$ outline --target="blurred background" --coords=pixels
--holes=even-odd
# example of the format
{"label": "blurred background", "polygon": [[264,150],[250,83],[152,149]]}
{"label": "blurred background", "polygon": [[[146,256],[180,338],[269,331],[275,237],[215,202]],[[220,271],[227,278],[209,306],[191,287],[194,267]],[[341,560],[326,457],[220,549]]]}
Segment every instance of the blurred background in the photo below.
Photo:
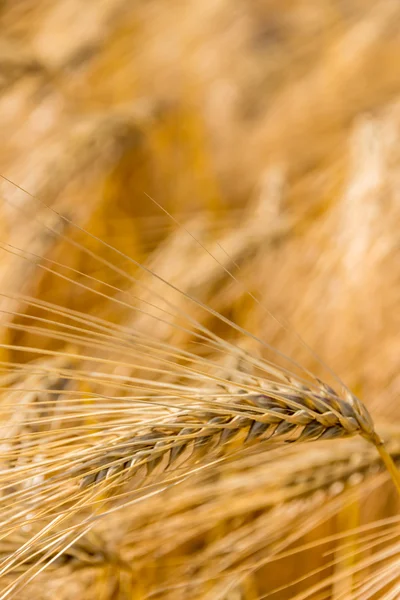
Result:
{"label": "blurred background", "polygon": [[[30,194],[2,179],[0,187],[0,291],[1,325],[1,361],[28,359],[11,346],[57,347],[61,342],[21,328],[25,314],[36,311],[21,300],[21,293],[129,325],[131,316],[123,306],[118,311],[106,299],[72,287],[51,272],[35,269],[35,260],[41,256],[124,289],[128,283],[81,252],[80,243],[136,276],[136,267],[93,238],[88,239],[38,202],[35,197],[135,260],[149,265],[183,290],[200,299],[328,380],[331,375],[297,339],[295,330],[368,406],[378,421],[400,418],[400,308],[400,3],[396,0],[4,0],[0,1],[0,172]],[[218,258],[218,264],[178,225],[183,225]],[[78,242],[72,250],[57,234],[67,232]],[[229,268],[245,285],[236,285],[219,265]],[[250,302],[246,289],[261,298],[263,306]],[[255,587],[242,598],[261,598]],[[13,247],[30,254],[28,262]],[[286,324],[283,328],[265,308]],[[217,326],[209,314],[206,326]],[[393,509],[386,506],[381,514],[390,514]],[[178,336],[172,343],[187,343]]]}

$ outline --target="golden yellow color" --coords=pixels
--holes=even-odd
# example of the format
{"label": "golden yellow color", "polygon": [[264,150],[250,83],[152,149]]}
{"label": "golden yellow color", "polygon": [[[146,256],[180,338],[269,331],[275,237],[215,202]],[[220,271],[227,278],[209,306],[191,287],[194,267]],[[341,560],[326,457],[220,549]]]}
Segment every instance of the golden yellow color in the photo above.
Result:
{"label": "golden yellow color", "polygon": [[400,215],[400,3],[396,0],[145,0],[4,0],[0,5],[0,134],[0,277],[0,598],[124,600],[164,599],[193,600],[396,600],[400,581],[398,498],[376,450],[355,434],[366,436],[365,414],[349,390],[364,402],[395,463],[400,465],[400,270],[399,247]]}

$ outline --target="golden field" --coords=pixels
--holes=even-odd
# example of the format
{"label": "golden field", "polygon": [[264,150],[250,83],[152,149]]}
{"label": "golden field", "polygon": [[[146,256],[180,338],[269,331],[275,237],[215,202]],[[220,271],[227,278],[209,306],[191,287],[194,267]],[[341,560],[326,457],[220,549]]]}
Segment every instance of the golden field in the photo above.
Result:
{"label": "golden field", "polygon": [[[0,311],[1,445],[0,598],[124,600],[132,599],[285,600],[400,599],[398,498],[374,448],[359,438],[242,448],[242,437],[218,453],[214,447],[189,467],[183,460],[169,480],[156,464],[149,485],[135,476],[116,492],[78,488],[79,478],[98,467],[97,452],[115,462],[115,439],[139,431],[157,418],[164,426],[176,404],[188,411],[202,402],[214,411],[211,399],[236,399],[239,385],[254,393],[266,361],[300,381],[325,382],[343,396],[344,384],[366,404],[395,461],[400,462],[400,335],[400,203],[398,185],[400,170],[400,5],[397,0],[213,0],[96,0],[4,0],[0,5],[0,175]],[[75,466],[81,453],[84,475]],[[158,393],[160,402],[158,414],[152,403]]]}

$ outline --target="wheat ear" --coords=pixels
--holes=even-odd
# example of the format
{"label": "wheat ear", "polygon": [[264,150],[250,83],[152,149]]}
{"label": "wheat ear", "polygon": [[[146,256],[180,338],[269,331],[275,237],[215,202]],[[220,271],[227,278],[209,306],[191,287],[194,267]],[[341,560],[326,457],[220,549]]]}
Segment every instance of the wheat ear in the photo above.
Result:
{"label": "wheat ear", "polygon": [[268,391],[256,394],[242,389],[242,397],[227,404],[216,401],[212,409],[182,410],[159,425],[151,426],[132,437],[119,442],[100,459],[87,463],[81,482],[83,488],[110,479],[114,480],[120,476],[135,476],[135,483],[142,485],[146,478],[155,472],[160,475],[174,467],[182,467],[185,463],[192,465],[212,454],[226,454],[229,449],[248,445],[257,442],[264,442],[264,446],[348,437],[359,434],[375,445],[400,494],[399,476],[395,465],[376,432],[371,418],[365,406],[352,395],[345,399],[339,398],[332,389],[322,384],[318,392],[299,384],[294,392],[293,381],[291,387],[270,385]]}

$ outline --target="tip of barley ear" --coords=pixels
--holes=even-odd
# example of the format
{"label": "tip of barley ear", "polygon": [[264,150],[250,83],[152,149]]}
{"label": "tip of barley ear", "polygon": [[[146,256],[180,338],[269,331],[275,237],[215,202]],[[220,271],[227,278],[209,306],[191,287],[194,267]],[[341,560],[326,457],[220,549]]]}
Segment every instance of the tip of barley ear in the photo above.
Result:
{"label": "tip of barley ear", "polygon": [[390,475],[392,480],[395,485],[400,497],[400,473],[395,464],[392,458],[386,449],[383,441],[375,432],[372,440],[378,451],[382,460]]}

